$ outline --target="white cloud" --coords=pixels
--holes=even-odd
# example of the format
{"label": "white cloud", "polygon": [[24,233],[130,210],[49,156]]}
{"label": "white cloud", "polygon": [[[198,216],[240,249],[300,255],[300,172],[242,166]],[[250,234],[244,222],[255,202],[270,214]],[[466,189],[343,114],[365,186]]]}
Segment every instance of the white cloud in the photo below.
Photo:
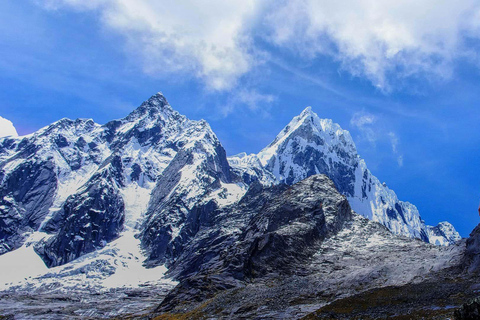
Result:
{"label": "white cloud", "polygon": [[203,1],[183,0],[172,1],[162,0],[36,0],[47,8],[56,9],[71,8],[98,13],[102,24],[124,36],[131,51],[141,57],[145,72],[158,75],[188,73],[204,81],[209,89],[226,90],[234,88],[239,78],[248,73],[266,58],[255,42],[255,37],[260,35],[281,49],[293,49],[308,61],[320,55],[329,55],[341,63],[342,67],[353,75],[365,77],[383,91],[389,91],[397,80],[407,79],[412,75],[438,79],[448,79],[453,71],[453,62],[460,57],[477,57],[476,51],[468,49],[465,39],[480,38],[480,3],[476,0],[439,1],[435,0],[337,0],[290,0],[272,1],[250,0],[207,0]]}
{"label": "white cloud", "polygon": [[392,148],[392,151],[395,153],[397,153],[398,139],[398,138],[395,133],[391,132],[389,132],[388,135],[389,136]]}
{"label": "white cloud", "polygon": [[475,0],[442,1],[430,0],[384,0],[380,1],[372,0],[339,1],[321,0],[296,0],[282,2],[268,17],[271,41],[282,47],[293,47],[305,57],[310,58],[320,54],[332,55],[342,63],[343,67],[355,75],[365,76],[381,89],[389,91],[392,78],[400,78],[412,75],[434,75],[438,77],[448,78],[452,71],[452,60],[464,55],[466,50],[463,44],[464,36],[479,38],[480,24],[478,18],[480,11],[480,3]]}
{"label": "white cloud", "polygon": [[359,128],[363,127],[366,125],[373,124],[375,121],[376,123],[376,118],[374,115],[366,113],[355,113],[350,121],[351,124]]}
{"label": "white cloud", "polygon": [[387,131],[382,122],[375,115],[362,111],[363,112],[358,112],[353,115],[350,121],[351,126],[357,129],[360,133],[360,138],[369,142],[372,146],[376,147],[377,141],[390,144],[391,148],[392,155],[395,156],[399,167],[403,167],[403,155],[399,153],[399,149],[398,147],[400,141],[398,137],[395,133],[391,131]]}
{"label": "white cloud", "polygon": [[68,7],[80,10],[94,10],[100,13],[101,22],[109,28],[125,36],[130,50],[142,57],[145,72],[155,75],[176,74],[187,72],[203,80],[210,89],[217,90],[229,89],[235,86],[237,80],[255,65],[258,57],[251,51],[252,46],[249,34],[249,21],[255,18],[255,14],[259,12],[260,3],[254,0],[233,0],[229,1],[215,0],[198,1],[186,0],[171,1],[163,0],[95,0],[91,1],[75,0],[51,0],[46,3],[48,9],[60,9]]}
{"label": "white cloud", "polygon": [[12,122],[0,116],[0,138],[4,137],[9,136],[17,137],[18,135],[16,130]]}
{"label": "white cloud", "polygon": [[399,155],[397,158],[397,162],[399,167],[403,167],[403,155]]}

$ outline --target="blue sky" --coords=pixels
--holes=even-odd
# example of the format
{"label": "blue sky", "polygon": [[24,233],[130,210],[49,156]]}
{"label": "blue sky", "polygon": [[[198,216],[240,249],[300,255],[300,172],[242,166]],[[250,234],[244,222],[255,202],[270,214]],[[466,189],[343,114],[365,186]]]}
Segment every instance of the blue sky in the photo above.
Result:
{"label": "blue sky", "polygon": [[204,118],[209,122],[229,154],[259,152],[296,115],[309,105],[321,118],[330,118],[351,132],[360,154],[374,174],[396,192],[400,199],[414,203],[427,223],[432,225],[444,220],[452,222],[462,236],[467,236],[480,220],[476,212],[480,199],[480,102],[480,6],[469,0],[439,4],[435,1],[383,1],[374,6],[367,0],[330,2],[326,1],[204,1],[201,5],[194,1],[110,0],[81,1],[77,0],[4,0],[0,5],[0,116],[12,121],[19,134],[27,134],[61,118],[92,118],[100,124],[124,116],[157,91],[162,91],[175,109],[193,119]]}

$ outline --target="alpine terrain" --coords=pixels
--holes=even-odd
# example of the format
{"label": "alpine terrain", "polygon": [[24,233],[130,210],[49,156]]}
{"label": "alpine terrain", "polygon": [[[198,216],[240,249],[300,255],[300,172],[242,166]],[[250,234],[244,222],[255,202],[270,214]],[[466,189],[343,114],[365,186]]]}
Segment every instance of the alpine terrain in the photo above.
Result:
{"label": "alpine terrain", "polygon": [[[423,313],[432,318],[468,312],[459,308],[467,299],[475,296],[479,261],[478,226],[468,240],[462,240],[451,224],[442,221],[435,227],[426,225],[414,204],[399,200],[395,193],[373,175],[358,153],[349,132],[327,119],[320,119],[309,107],[293,119],[270,144],[257,154],[241,154],[229,157],[207,122],[190,120],[173,109],[159,92],[143,103],[126,117],[100,125],[89,119],[63,119],[26,136],[0,138],[0,315],[36,319],[93,318],[113,318],[118,317],[167,319],[172,316],[187,318],[324,318],[333,317],[374,319],[391,312],[396,315]],[[391,306],[385,296],[405,302]]]}

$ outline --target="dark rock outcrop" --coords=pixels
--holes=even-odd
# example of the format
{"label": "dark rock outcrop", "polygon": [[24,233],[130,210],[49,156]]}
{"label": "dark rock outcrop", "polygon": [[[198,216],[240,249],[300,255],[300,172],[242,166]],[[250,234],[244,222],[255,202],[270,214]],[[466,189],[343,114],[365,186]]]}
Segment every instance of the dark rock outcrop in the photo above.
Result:
{"label": "dark rock outcrop", "polygon": [[[158,178],[157,185],[153,190],[148,209],[146,214],[148,218],[145,222],[141,233],[142,245],[149,254],[148,265],[170,264],[180,256],[186,246],[199,229],[199,225],[205,222],[202,218],[207,217],[209,212],[213,211],[216,207],[215,202],[196,204],[210,193],[221,188],[221,183],[231,183],[231,177],[230,170],[223,147],[219,144],[214,145],[214,152],[209,151],[208,147],[197,141],[193,148],[185,149],[179,151],[169,165]],[[198,190],[192,193],[192,189]]]}
{"label": "dark rock outcrop", "polygon": [[466,242],[466,249],[464,263],[465,268],[470,272],[480,272],[480,223],[470,234]]}
{"label": "dark rock outcrop", "polygon": [[[207,211],[208,218],[202,220],[199,226],[199,230],[177,261],[171,266],[170,273],[180,280],[180,284],[163,302],[158,311],[170,310],[183,301],[194,299],[200,301],[207,299],[219,291],[238,286],[249,279],[261,278],[266,275],[291,275],[298,271],[297,267],[311,257],[322,240],[338,232],[352,216],[352,211],[345,197],[338,193],[332,181],[323,175],[314,175],[292,186],[282,185],[271,187],[264,187],[257,183],[253,185],[239,203],[225,208]],[[217,228],[208,228],[208,224],[214,224]]]}
{"label": "dark rock outcrop", "polygon": [[455,311],[454,316],[455,320],[476,320],[480,319],[480,298],[475,298],[462,305],[463,306],[459,309]]}

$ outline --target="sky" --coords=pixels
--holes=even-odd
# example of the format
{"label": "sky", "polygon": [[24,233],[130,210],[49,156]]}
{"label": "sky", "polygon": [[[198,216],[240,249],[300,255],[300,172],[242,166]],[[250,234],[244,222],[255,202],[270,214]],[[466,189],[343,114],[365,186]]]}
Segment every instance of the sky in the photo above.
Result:
{"label": "sky", "polygon": [[162,0],[0,0],[0,135],[26,135],[62,118],[93,118],[98,124],[123,117],[159,90],[164,94],[174,109],[192,119],[207,119],[229,155],[241,152],[256,153],[271,142],[286,124],[308,106],[322,118],[329,118],[351,132],[359,153],[373,174],[395,191],[400,199],[416,205],[427,224],[434,225],[441,221],[450,221],[465,238],[480,221],[477,211],[480,199],[480,2],[471,0],[444,1],[432,0],[379,1],[367,0],[346,1],[310,0],[273,1],[247,0],[166,1]]}

